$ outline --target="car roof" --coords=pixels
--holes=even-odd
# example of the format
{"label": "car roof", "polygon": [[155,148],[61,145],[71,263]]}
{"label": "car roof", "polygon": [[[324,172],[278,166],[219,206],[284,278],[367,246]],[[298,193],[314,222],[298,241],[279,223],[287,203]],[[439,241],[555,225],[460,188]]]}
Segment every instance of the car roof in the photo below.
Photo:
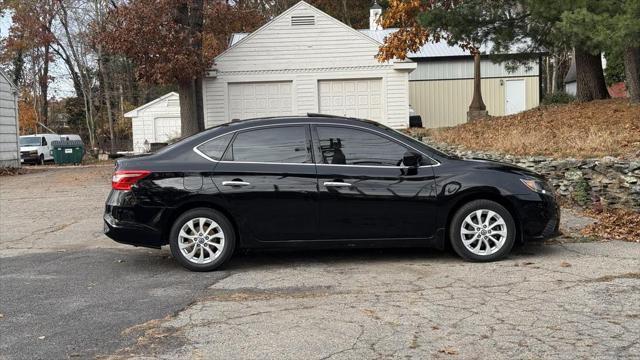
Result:
{"label": "car roof", "polygon": [[267,117],[253,118],[241,120],[235,119],[229,123],[225,124],[226,126],[239,129],[259,125],[269,125],[286,124],[295,122],[312,123],[319,123],[326,122],[330,123],[361,124],[367,124],[376,126],[380,126],[380,124],[371,120],[325,114],[309,113],[305,116],[279,116]]}

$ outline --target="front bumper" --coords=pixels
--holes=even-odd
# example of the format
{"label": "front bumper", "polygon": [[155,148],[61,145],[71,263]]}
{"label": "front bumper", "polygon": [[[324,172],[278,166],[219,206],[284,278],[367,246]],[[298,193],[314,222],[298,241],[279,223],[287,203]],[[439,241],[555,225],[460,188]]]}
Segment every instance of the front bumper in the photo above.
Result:
{"label": "front bumper", "polygon": [[39,162],[39,155],[37,154],[34,155],[25,153],[21,153],[21,162],[24,163],[35,163]]}
{"label": "front bumper", "polygon": [[559,227],[561,214],[560,209],[553,196],[534,193],[515,197],[514,205],[517,209],[521,233],[523,241],[538,241],[550,239],[560,235]]}

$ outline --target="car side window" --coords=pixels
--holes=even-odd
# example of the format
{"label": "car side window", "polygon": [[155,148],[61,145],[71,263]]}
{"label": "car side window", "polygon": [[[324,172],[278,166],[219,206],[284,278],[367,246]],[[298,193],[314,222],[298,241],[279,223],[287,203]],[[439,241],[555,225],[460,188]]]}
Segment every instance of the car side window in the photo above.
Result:
{"label": "car side window", "polygon": [[47,146],[47,142],[45,137],[42,137],[42,146]]}
{"label": "car side window", "polygon": [[284,126],[282,127],[276,127],[244,131],[239,132],[225,155],[225,160],[245,162],[299,163],[312,163],[307,139],[306,126]]}
{"label": "car side window", "polygon": [[197,147],[197,149],[208,157],[214,160],[218,160],[222,159],[224,153],[230,141],[233,136],[233,133],[229,133],[213,139]]}
{"label": "car side window", "polygon": [[403,156],[408,149],[396,142],[386,137],[375,134],[371,132],[350,128],[343,127],[323,126],[317,126],[317,132],[321,149],[322,160],[325,164],[344,165],[392,166],[400,166],[402,163]]}

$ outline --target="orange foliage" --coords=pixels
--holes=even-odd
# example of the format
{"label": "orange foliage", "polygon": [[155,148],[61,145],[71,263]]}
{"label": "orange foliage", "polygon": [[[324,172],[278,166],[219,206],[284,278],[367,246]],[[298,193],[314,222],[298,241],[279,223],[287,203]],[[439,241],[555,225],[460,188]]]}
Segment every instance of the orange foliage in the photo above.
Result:
{"label": "orange foliage", "polygon": [[18,102],[19,114],[19,120],[20,134],[23,135],[32,134],[36,133],[37,129],[38,116],[37,115],[34,104],[34,100],[31,95],[23,94]]}
{"label": "orange foliage", "polygon": [[428,41],[438,42],[443,38],[443,34],[437,32],[433,32],[429,29],[422,26],[419,20],[420,14],[427,12],[431,9],[436,7],[448,9],[461,0],[389,0],[389,7],[381,17],[380,24],[386,28],[398,27],[399,29],[385,38],[383,46],[380,47],[377,57],[378,61],[387,61],[393,59],[405,59],[408,53],[417,51]]}

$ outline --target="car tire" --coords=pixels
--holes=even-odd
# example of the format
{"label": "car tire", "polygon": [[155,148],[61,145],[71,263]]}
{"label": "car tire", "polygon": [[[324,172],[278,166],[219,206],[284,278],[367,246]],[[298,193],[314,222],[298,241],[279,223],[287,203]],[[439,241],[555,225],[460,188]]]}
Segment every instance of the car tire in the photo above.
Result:
{"label": "car tire", "polygon": [[209,208],[197,208],[185,212],[176,219],[171,229],[169,243],[172,255],[181,265],[190,270],[201,272],[212,271],[220,267],[230,258],[234,251],[236,241],[234,229],[231,223],[224,215],[217,211]]}
{"label": "car tire", "polygon": [[512,215],[505,207],[496,202],[488,200],[474,200],[464,205],[456,211],[450,223],[449,232],[451,244],[455,252],[464,259],[469,261],[486,262],[502,259],[511,251],[516,239],[516,226]]}
{"label": "car tire", "polygon": [[45,163],[44,154],[40,154],[38,162],[38,165],[44,165]]}

